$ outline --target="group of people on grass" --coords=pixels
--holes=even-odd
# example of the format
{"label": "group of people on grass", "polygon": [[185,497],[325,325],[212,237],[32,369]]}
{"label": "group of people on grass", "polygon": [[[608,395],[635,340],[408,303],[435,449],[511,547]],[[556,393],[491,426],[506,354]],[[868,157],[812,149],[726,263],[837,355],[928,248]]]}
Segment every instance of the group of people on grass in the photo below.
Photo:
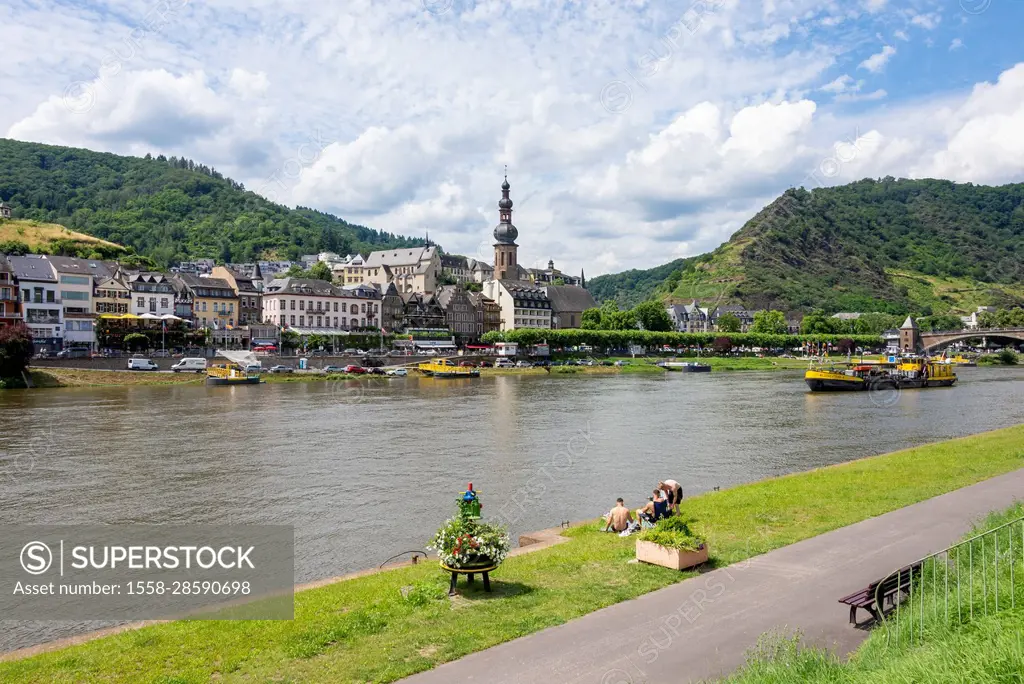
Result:
{"label": "group of people on grass", "polygon": [[615,507],[606,515],[604,531],[628,535],[638,530],[652,527],[659,519],[678,512],[683,493],[682,488],[674,479],[660,481],[645,505],[634,512],[625,505],[623,498],[617,498]]}

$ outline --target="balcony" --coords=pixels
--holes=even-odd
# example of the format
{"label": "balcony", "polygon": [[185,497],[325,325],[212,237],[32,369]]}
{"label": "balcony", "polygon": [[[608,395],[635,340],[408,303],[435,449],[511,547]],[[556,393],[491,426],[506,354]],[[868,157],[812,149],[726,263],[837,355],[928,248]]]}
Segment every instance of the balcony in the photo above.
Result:
{"label": "balcony", "polygon": [[0,301],[18,301],[18,296],[13,293],[0,291]]}

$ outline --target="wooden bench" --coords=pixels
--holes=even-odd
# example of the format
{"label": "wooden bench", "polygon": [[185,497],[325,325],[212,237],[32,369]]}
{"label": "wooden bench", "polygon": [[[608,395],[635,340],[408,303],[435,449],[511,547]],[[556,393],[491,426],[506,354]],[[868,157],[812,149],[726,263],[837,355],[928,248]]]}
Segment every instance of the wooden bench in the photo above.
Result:
{"label": "wooden bench", "polygon": [[850,606],[850,623],[856,625],[856,612],[858,608],[865,609],[875,621],[880,620],[885,611],[885,604],[888,600],[890,610],[899,599],[899,594],[909,589],[913,576],[919,574],[922,566],[921,561],[904,567],[882,579],[871,583],[865,588],[851,595],[841,598],[839,602]]}

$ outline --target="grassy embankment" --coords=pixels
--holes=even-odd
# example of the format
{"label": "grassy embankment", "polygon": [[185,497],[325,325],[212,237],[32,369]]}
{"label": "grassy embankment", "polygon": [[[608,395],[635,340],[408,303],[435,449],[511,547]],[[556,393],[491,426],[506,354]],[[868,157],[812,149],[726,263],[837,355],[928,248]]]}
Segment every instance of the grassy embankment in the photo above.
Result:
{"label": "grassy embankment", "polygon": [[[948,575],[958,578],[962,588],[972,581],[978,589],[972,603],[965,592],[951,594],[960,605],[946,611],[943,567],[936,568],[940,579],[931,586],[926,575],[922,594],[914,594],[914,606],[924,605],[924,627],[919,621],[902,619],[898,637],[883,627],[876,628],[865,642],[845,663],[828,650],[801,647],[798,635],[770,634],[764,636],[748,658],[747,667],[726,680],[733,684],[835,684],[840,682],[855,684],[901,684],[905,682],[1019,682],[1024,671],[1024,585],[1018,580],[1011,583],[1009,558],[1004,555],[1000,567],[1000,597],[1003,612],[995,613],[994,589],[995,569],[992,562],[992,541],[990,537],[988,564],[968,564],[963,557],[959,559],[959,572],[948,569]],[[973,528],[964,540],[1024,516],[1024,504],[1019,503],[1005,511],[994,513]],[[1003,555],[1008,553],[1009,534],[1018,535],[1020,528],[1016,526],[998,533],[1003,542]],[[1019,563],[1019,546],[1015,544],[1014,560]],[[988,586],[984,595],[981,588],[987,580]],[[973,576],[968,574],[969,566],[974,568]]]}
{"label": "grassy embankment", "polygon": [[27,245],[30,249],[45,251],[55,243],[63,243],[82,248],[93,248],[100,247],[118,251],[125,251],[122,246],[102,239],[74,231],[62,225],[45,223],[30,220],[13,219],[9,220],[0,220],[0,242],[19,242]]}
{"label": "grassy embankment", "polygon": [[[633,556],[633,541],[598,532],[594,524],[567,530],[569,542],[536,552],[509,558],[493,576],[493,594],[463,587],[461,597],[447,599],[445,578],[433,562],[357,578],[298,593],[295,598],[295,620],[276,622],[219,622],[183,621],[156,625],[13,662],[0,663],[1,681],[50,682],[104,681],[108,682],[293,681],[390,681],[671,584],[693,575],[645,565],[626,564]],[[1024,466],[1024,425],[692,497],[684,503],[684,514],[697,519],[696,530],[709,538],[715,564],[731,563]]]}

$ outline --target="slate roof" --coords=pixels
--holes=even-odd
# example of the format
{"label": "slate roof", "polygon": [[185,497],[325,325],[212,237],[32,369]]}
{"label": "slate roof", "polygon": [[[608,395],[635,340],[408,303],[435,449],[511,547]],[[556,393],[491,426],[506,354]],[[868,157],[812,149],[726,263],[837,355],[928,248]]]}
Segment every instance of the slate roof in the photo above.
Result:
{"label": "slate roof", "polygon": [[40,256],[12,256],[7,257],[12,270],[18,280],[26,280],[40,282],[48,282],[57,283],[57,278],[49,262]]}
{"label": "slate roof", "polygon": [[594,298],[586,289],[576,286],[567,285],[563,286],[548,286],[544,288],[547,296],[551,302],[552,312],[581,312],[598,306]]}

